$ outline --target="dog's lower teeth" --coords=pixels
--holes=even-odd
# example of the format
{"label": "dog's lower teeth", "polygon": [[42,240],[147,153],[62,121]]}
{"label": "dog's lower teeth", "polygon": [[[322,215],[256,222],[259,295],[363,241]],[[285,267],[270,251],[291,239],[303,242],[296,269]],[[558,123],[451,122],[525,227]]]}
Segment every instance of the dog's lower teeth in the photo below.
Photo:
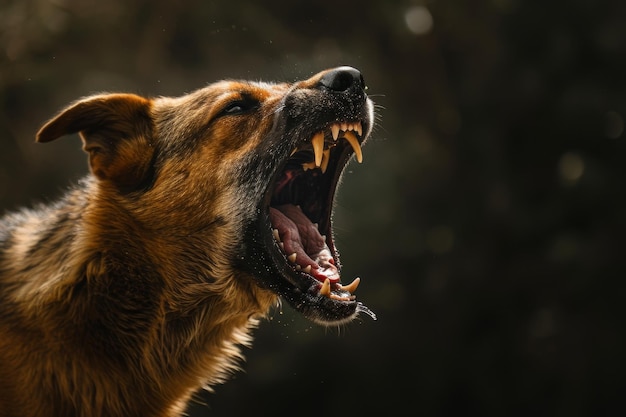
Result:
{"label": "dog's lower teeth", "polygon": [[329,279],[326,279],[323,283],[320,289],[319,294],[325,296],[329,297],[331,296],[330,281]]}
{"label": "dog's lower teeth", "polygon": [[357,277],[353,282],[345,286],[340,286],[340,289],[348,292],[352,294],[354,293],[358,286],[360,282],[360,278]]}
{"label": "dog's lower teeth", "polygon": [[348,293],[346,294],[339,295],[331,292],[331,286],[330,279],[326,279],[322,284],[319,290],[319,294],[326,297],[330,298],[334,300],[343,301],[351,301],[357,299],[353,294],[360,282],[360,278],[356,278],[351,284],[344,286],[338,284],[340,290]]}
{"label": "dog's lower teeth", "polygon": [[339,301],[351,301],[357,298],[354,296],[341,296],[331,293],[329,296],[329,298]]}

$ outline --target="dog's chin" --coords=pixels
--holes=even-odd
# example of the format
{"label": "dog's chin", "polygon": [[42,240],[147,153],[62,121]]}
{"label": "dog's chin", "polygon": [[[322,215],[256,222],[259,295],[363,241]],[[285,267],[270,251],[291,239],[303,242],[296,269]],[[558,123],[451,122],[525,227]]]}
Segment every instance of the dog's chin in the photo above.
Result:
{"label": "dog's chin", "polygon": [[322,325],[336,325],[350,321],[361,312],[376,320],[375,314],[355,298],[354,293],[360,281],[359,277],[348,283],[342,283],[339,256],[334,244],[331,219],[334,195],[343,170],[352,154],[360,163],[362,159],[361,144],[364,139],[361,132],[368,130],[367,121],[349,122],[343,123],[332,123],[311,135],[312,139],[301,140],[294,149],[288,150],[284,161],[274,173],[264,196],[257,209],[256,219],[247,228],[245,255],[243,261],[245,269],[257,278],[262,286],[271,290],[283,298],[289,305],[309,319]]}

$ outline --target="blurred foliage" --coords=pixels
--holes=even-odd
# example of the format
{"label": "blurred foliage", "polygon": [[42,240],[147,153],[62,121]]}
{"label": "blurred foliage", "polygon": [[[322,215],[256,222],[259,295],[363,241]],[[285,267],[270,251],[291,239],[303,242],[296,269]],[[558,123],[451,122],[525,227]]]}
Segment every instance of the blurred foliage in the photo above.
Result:
{"label": "blurred foliage", "polygon": [[624,413],[623,391],[626,368],[624,233],[626,224],[624,118],[626,114],[626,2],[610,1],[433,0],[300,2],[278,1],[187,1],[5,0],[0,8],[0,206],[8,210],[36,201],[55,199],[68,183],[86,173],[86,161],[76,137],[41,146],[33,143],[34,134],[46,119],[73,99],[99,91],[128,91],[149,95],[178,95],[223,77],[293,81],[334,65],[349,64],[362,70],[377,108],[379,123],[365,151],[365,163],[348,167],[335,216],[345,276],[364,278],[358,296],[379,315],[375,323],[366,317],[340,329],[322,329],[305,321],[285,307],[261,325],[243,371],[213,393],[200,396],[191,416],[288,415],[306,416],[407,415],[527,415],[580,416]]}

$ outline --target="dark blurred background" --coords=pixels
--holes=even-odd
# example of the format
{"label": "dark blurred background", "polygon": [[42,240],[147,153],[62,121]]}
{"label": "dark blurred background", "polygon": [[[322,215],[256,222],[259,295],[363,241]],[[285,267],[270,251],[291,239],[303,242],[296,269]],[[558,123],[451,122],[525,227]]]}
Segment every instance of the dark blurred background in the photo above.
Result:
{"label": "dark blurred background", "polygon": [[417,415],[428,416],[604,416],[626,412],[625,265],[626,181],[626,2],[502,0],[388,0],[303,2],[289,1],[194,1],[4,0],[0,7],[0,208],[6,210],[53,199],[88,170],[77,136],[43,145],[33,143],[36,130],[55,112],[78,97],[102,91],[127,91],[147,95],[180,95],[221,78],[293,81],[333,66],[348,64],[361,69],[377,107],[379,123],[365,151],[365,163],[351,165],[340,193],[336,215],[337,238],[344,265],[344,280],[362,276],[358,297],[379,315],[376,322],[365,316],[345,327],[325,329],[307,322],[285,305],[261,325],[241,371],[213,394],[203,393],[189,412],[193,417],[258,415],[297,416]]}

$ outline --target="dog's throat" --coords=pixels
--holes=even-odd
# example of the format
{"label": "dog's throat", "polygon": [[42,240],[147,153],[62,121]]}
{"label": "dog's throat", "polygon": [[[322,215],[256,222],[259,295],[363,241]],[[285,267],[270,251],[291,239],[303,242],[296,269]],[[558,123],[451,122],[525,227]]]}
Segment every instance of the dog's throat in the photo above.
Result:
{"label": "dog's throat", "polygon": [[290,263],[297,269],[306,272],[322,282],[329,278],[333,282],[338,282],[340,278],[330,249],[327,245],[325,236],[321,235],[316,225],[311,222],[298,206],[291,204],[285,204],[270,208],[270,218],[274,235]]}

